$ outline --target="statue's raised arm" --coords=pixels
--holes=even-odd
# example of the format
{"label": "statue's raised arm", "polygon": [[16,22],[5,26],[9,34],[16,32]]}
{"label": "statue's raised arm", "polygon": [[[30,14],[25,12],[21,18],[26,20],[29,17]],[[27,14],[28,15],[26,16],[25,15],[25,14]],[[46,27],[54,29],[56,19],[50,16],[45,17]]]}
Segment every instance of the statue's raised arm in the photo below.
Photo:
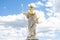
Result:
{"label": "statue's raised arm", "polygon": [[27,20],[29,18],[28,13],[22,13],[26,16]]}

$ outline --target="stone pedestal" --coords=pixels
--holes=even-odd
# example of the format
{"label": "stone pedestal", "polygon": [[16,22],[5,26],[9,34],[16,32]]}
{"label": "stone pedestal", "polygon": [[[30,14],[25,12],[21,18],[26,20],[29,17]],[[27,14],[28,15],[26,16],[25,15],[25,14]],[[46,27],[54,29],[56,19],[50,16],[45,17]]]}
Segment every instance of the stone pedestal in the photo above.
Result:
{"label": "stone pedestal", "polygon": [[28,40],[39,40],[37,38],[32,36],[28,36],[27,39]]}
{"label": "stone pedestal", "polygon": [[37,39],[26,39],[29,40],[39,40]]}
{"label": "stone pedestal", "polygon": [[33,39],[29,38],[26,39],[29,40],[39,40],[37,38]]}

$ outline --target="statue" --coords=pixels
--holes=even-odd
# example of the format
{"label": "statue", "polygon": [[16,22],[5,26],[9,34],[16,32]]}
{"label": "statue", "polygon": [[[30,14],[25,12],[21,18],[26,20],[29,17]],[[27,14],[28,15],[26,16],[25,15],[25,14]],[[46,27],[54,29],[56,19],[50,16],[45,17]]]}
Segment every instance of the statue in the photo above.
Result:
{"label": "statue", "polygon": [[33,10],[34,7],[31,5],[30,4],[30,9],[28,13],[24,13],[25,17],[26,16],[28,20],[28,35],[27,40],[37,40],[36,35],[36,25],[38,22],[39,17],[38,19],[37,16]]}

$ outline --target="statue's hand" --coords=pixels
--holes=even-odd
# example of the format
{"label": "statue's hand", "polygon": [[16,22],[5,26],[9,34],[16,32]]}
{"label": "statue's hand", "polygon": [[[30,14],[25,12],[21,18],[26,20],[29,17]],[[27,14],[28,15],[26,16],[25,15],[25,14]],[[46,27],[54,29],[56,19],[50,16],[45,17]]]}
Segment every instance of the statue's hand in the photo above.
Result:
{"label": "statue's hand", "polygon": [[28,18],[29,18],[28,13],[23,13],[23,15],[24,15]]}
{"label": "statue's hand", "polygon": [[26,13],[23,13],[23,15],[26,15]]}

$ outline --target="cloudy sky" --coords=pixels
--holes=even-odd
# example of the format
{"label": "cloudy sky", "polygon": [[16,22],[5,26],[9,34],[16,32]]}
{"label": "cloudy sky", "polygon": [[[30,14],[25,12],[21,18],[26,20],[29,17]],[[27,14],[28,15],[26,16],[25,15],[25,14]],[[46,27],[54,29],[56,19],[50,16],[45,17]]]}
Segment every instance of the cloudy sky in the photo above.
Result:
{"label": "cloudy sky", "polygon": [[39,24],[37,24],[37,28],[35,29],[37,29],[37,33],[36,37],[40,40],[60,40],[60,7],[59,3],[60,5],[60,0],[0,0],[0,40],[25,40],[28,34],[27,25],[28,25],[27,22],[28,24],[27,19],[23,14],[23,12],[28,12],[29,8],[29,6],[30,4],[34,6],[35,7],[34,10],[36,13],[39,18],[40,16],[39,20]]}

